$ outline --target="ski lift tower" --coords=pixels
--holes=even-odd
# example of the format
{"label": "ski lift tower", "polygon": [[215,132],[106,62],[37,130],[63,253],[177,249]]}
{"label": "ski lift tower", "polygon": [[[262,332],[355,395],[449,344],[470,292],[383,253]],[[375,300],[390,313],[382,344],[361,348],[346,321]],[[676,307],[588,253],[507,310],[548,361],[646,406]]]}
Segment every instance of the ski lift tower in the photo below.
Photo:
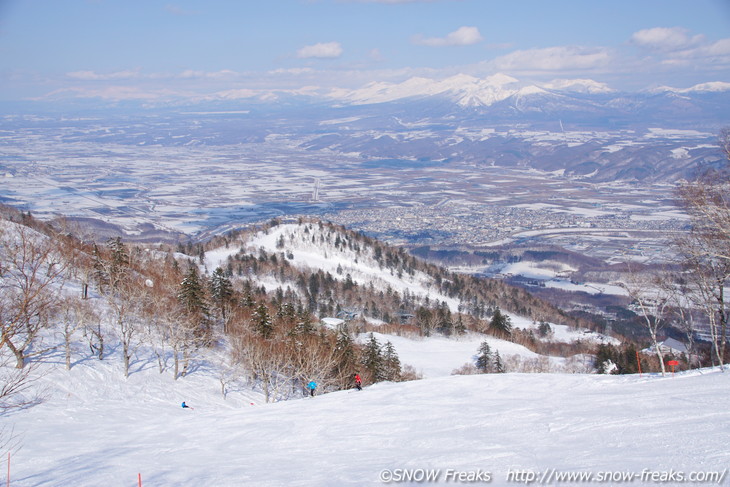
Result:
{"label": "ski lift tower", "polygon": [[317,202],[319,201],[320,179],[316,178],[313,192],[312,197],[312,201]]}

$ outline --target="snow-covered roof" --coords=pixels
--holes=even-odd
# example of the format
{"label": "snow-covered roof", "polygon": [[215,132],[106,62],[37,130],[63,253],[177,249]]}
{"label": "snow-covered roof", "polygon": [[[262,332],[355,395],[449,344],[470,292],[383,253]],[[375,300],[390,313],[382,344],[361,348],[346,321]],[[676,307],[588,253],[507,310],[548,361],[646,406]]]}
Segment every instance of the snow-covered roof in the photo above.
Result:
{"label": "snow-covered roof", "polygon": [[687,353],[687,348],[685,344],[673,338],[668,338],[660,343],[659,346],[675,351],[679,353]]}
{"label": "snow-covered roof", "polygon": [[320,320],[325,326],[326,326],[330,328],[336,328],[340,326],[345,323],[345,321],[339,318],[331,317],[325,317]]}
{"label": "snow-covered roof", "polygon": [[[663,341],[658,343],[658,345],[663,351],[667,351],[675,353],[686,353],[687,351],[685,344],[673,338],[668,338]],[[654,353],[656,348],[652,345],[652,346],[644,350],[645,352]]]}

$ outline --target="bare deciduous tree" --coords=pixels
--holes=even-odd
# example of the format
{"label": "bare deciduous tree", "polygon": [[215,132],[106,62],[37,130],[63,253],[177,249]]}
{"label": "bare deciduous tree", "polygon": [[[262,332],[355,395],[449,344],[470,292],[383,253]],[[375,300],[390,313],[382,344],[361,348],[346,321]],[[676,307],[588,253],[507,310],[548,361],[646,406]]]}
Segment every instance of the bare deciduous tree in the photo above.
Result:
{"label": "bare deciduous tree", "polygon": [[[339,357],[334,337],[313,335],[301,336],[291,343],[289,352],[291,356],[294,373],[294,380],[303,385],[314,379],[319,384],[320,388],[325,389],[329,386],[344,382],[344,380],[339,381],[334,373]],[[351,370],[348,375],[352,375],[355,371]]]}
{"label": "bare deciduous tree", "polygon": [[251,374],[254,382],[261,387],[267,403],[273,399],[277,400],[286,397],[290,388],[293,368],[291,354],[283,341],[265,339],[250,333],[236,339],[237,343],[236,347],[240,354],[240,358],[245,367]]}
{"label": "bare deciduous tree", "polygon": [[[39,378],[36,368],[37,362],[32,362],[22,368],[13,367],[12,363],[15,358],[0,351],[0,412],[14,409],[28,407],[41,401],[41,394],[34,386],[35,381]],[[0,434],[0,440],[4,435]]]}
{"label": "bare deciduous tree", "polygon": [[123,369],[125,378],[129,376],[131,360],[141,343],[142,333],[142,321],[143,311],[150,297],[144,278],[134,271],[131,267],[129,257],[126,249],[119,239],[114,239],[107,243],[110,251],[107,258],[97,253],[95,262],[97,283],[100,294],[105,298],[110,316],[110,321],[113,325],[122,345]]}
{"label": "bare deciduous tree", "polygon": [[663,287],[661,278],[648,270],[639,273],[629,264],[629,272],[625,283],[621,283],[622,287],[626,290],[630,298],[637,308],[652,341],[652,345],[660,363],[662,375],[666,374],[663,353],[658,340],[660,330],[666,325],[666,314],[670,301]]}
{"label": "bare deciduous tree", "polygon": [[693,362],[693,355],[695,355],[697,366],[701,366],[699,356],[695,354],[695,334],[697,330],[695,315],[696,301],[693,299],[694,293],[693,287],[687,278],[683,273],[671,272],[667,271],[662,279],[661,285],[667,297],[669,305],[668,309],[670,317],[675,327],[682,331],[687,340],[686,345],[689,365],[692,366]]}
{"label": "bare deciduous tree", "polygon": [[51,240],[29,228],[15,224],[11,229],[0,232],[0,261],[2,261],[2,279],[0,283],[0,347],[7,347],[16,358],[16,368],[24,368],[27,358],[45,351],[40,349],[30,352],[33,346],[37,346],[41,331],[49,325],[54,314],[63,288],[68,261],[64,260]]}
{"label": "bare deciduous tree", "polygon": [[[678,245],[682,253],[684,264],[693,283],[693,297],[698,306],[705,311],[709,322],[714,354],[721,366],[724,362],[728,336],[728,313],[725,290],[730,283],[730,179],[727,175],[727,170],[709,172],[694,181],[683,184],[678,191],[680,201],[690,217],[691,230],[687,236],[679,240]],[[730,159],[730,129],[724,129],[720,135],[720,147],[727,159]]]}
{"label": "bare deciduous tree", "polygon": [[71,370],[72,341],[74,336],[79,330],[83,330],[92,325],[93,322],[99,320],[95,312],[88,301],[80,299],[79,297],[66,295],[60,300],[59,307],[59,318],[62,326],[61,333],[64,341],[65,359],[65,365],[67,370]]}

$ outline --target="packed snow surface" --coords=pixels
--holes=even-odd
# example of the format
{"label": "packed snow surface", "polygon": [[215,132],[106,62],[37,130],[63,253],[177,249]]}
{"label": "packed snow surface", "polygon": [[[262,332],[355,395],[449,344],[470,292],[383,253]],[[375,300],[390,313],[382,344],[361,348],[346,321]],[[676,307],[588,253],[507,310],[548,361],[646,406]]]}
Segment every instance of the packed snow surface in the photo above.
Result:
{"label": "packed snow surface", "polygon": [[[136,486],[139,473],[145,486],[313,486],[382,485],[381,479],[402,473],[401,469],[436,469],[443,485],[447,471],[490,473],[492,485],[514,484],[516,472],[585,472],[595,475],[607,472],[727,472],[730,458],[730,412],[727,402],[730,373],[708,370],[673,376],[608,376],[569,374],[500,374],[439,377],[406,383],[384,383],[368,386],[362,391],[344,391],[266,405],[244,389],[233,392],[224,401],[212,371],[203,367],[177,381],[140,362],[128,380],[122,380],[120,367],[112,361],[84,360],[68,371],[49,364],[42,382],[47,388],[47,400],[39,405],[3,417],[3,426],[12,427],[21,447],[11,452],[11,486]],[[638,478],[628,485],[649,485]],[[181,409],[183,399],[195,409]]]}

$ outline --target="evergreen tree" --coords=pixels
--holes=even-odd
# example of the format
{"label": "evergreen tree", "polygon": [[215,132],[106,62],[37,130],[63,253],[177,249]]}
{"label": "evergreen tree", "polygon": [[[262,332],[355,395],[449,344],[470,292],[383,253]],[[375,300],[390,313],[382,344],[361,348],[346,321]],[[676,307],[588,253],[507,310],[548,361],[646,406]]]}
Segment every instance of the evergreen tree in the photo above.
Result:
{"label": "evergreen tree", "polygon": [[498,350],[495,351],[494,364],[494,371],[497,373],[505,373],[506,370],[502,361]]}
{"label": "evergreen tree", "polygon": [[459,335],[462,335],[466,333],[466,327],[463,322],[461,313],[460,315],[459,313],[457,320],[457,321],[454,327],[454,331]]}
{"label": "evergreen tree", "polygon": [[355,284],[350,273],[347,273],[345,279],[343,286],[343,290],[346,291],[350,290],[350,289],[354,288]]}
{"label": "evergreen tree", "polygon": [[312,322],[312,316],[308,311],[301,310],[296,313],[297,324],[296,325],[297,333],[304,335],[309,335],[313,334],[317,330]]}
{"label": "evergreen tree", "polygon": [[542,319],[538,327],[538,335],[544,338],[550,336],[553,332],[551,327],[548,323],[543,320]]}
{"label": "evergreen tree", "polygon": [[125,246],[120,237],[107,240],[107,246],[110,251],[112,265],[117,269],[125,268],[129,266],[129,255]]}
{"label": "evergreen tree", "polygon": [[599,374],[600,373],[604,373],[603,364],[609,361],[615,361],[617,354],[614,347],[612,345],[604,343],[600,343],[597,348],[595,355],[595,366]]}
{"label": "evergreen tree", "polygon": [[476,366],[482,373],[486,373],[491,372],[493,362],[493,358],[491,348],[486,340],[481,343],[479,348],[477,357]]}
{"label": "evergreen tree", "polygon": [[256,303],[253,297],[252,291],[250,286],[250,282],[246,282],[247,287],[244,291],[243,296],[240,303],[242,307],[251,309],[255,307]]}
{"label": "evergreen tree", "polygon": [[274,327],[267,306],[262,301],[256,308],[254,312],[253,322],[255,330],[264,338],[269,338],[273,335]]}
{"label": "evergreen tree", "polygon": [[356,373],[359,369],[357,350],[353,341],[349,334],[341,331],[338,332],[335,347],[337,354],[337,360],[335,366],[335,372],[340,382],[340,388],[349,388],[352,384],[351,378],[353,373]]}
{"label": "evergreen tree", "polygon": [[206,297],[204,288],[199,276],[196,266],[192,266],[180,284],[178,292],[178,299],[188,314],[204,315],[208,315],[208,307],[206,301]]}
{"label": "evergreen tree", "polygon": [[211,277],[210,286],[210,294],[212,299],[224,320],[226,319],[226,311],[233,295],[233,287],[231,281],[226,276],[222,268],[217,266]]}
{"label": "evergreen tree", "polygon": [[178,300],[182,306],[188,320],[188,325],[198,339],[203,338],[205,341],[210,331],[210,317],[205,288],[199,277],[196,266],[192,266],[179,286],[178,293]]}
{"label": "evergreen tree", "polygon": [[362,356],[362,365],[369,374],[372,382],[379,382],[385,379],[384,368],[384,361],[380,345],[372,333],[364,348]]}
{"label": "evergreen tree", "polygon": [[503,314],[499,308],[497,307],[494,311],[489,325],[490,329],[496,336],[507,337],[512,333],[512,327],[511,320],[508,316]]}
{"label": "evergreen tree", "polygon": [[393,344],[389,341],[387,341],[382,352],[383,360],[383,365],[384,379],[391,381],[399,381],[401,378],[401,364],[398,356]]}
{"label": "evergreen tree", "polygon": [[94,276],[100,291],[105,292],[106,287],[110,287],[112,293],[116,292],[122,281],[128,277],[130,262],[129,255],[126,248],[120,237],[107,240],[106,246],[110,253],[108,261],[104,260],[97,246],[94,244],[93,252],[94,260]]}

